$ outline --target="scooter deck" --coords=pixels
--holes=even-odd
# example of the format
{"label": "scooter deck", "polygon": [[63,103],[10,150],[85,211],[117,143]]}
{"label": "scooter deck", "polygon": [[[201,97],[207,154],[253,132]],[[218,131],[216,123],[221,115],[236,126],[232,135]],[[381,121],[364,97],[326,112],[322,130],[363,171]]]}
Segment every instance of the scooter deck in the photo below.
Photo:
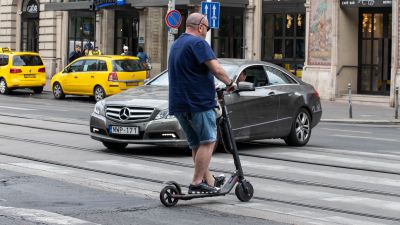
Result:
{"label": "scooter deck", "polygon": [[190,200],[195,198],[199,198],[212,197],[223,196],[227,194],[228,193],[217,192],[219,193],[202,194],[172,194],[171,197],[182,200]]}

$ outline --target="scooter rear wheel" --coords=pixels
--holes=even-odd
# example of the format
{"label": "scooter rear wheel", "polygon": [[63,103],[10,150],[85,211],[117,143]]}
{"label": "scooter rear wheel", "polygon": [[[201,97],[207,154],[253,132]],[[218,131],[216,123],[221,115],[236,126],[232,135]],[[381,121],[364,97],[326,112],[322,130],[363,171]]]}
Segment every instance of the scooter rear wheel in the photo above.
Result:
{"label": "scooter rear wheel", "polygon": [[160,199],[163,205],[167,207],[171,207],[177,204],[177,203],[179,199],[175,198],[172,197],[173,194],[177,195],[180,194],[177,189],[174,185],[168,185],[161,190],[160,195]]}
{"label": "scooter rear wheel", "polygon": [[249,201],[253,196],[254,192],[254,190],[252,184],[248,181],[245,180],[241,183],[237,184],[235,191],[235,194],[240,201],[245,202]]}

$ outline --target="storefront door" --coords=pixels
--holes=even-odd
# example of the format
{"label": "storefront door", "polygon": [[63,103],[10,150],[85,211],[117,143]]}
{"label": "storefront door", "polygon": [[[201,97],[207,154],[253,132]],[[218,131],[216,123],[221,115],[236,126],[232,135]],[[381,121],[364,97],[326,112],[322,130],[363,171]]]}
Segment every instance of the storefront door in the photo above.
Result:
{"label": "storefront door", "polygon": [[129,53],[135,56],[137,55],[138,45],[139,18],[138,14],[136,10],[130,10],[128,11],[116,11],[115,32],[115,54],[120,55],[123,51],[123,46],[128,46]]}
{"label": "storefront door", "polygon": [[243,58],[243,54],[244,44],[243,40],[244,20],[244,10],[241,8],[227,8],[222,6],[220,16],[219,29],[213,30],[212,37],[212,46],[217,56],[221,58]]}
{"label": "storefront door", "polygon": [[358,93],[371,94],[389,95],[391,80],[391,38],[392,34],[391,32],[392,16],[390,8],[376,8],[372,9],[360,9],[359,42],[359,61],[358,84]]}
{"label": "storefront door", "polygon": [[22,5],[21,24],[21,51],[27,51],[38,52],[39,42],[39,6],[37,0],[25,0]]}

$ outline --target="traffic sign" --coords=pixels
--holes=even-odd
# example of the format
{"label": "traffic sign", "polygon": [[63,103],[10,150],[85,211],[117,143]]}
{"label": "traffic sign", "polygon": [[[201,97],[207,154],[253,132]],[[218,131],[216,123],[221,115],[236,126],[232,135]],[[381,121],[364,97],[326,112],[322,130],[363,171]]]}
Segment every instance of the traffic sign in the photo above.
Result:
{"label": "traffic sign", "polygon": [[182,17],[179,11],[177,10],[172,10],[168,12],[165,18],[166,24],[168,27],[173,28],[177,28],[181,25],[182,19]]}
{"label": "traffic sign", "polygon": [[203,15],[206,15],[209,23],[209,27],[211,28],[218,29],[219,27],[220,8],[220,3],[218,2],[201,2],[201,11]]}

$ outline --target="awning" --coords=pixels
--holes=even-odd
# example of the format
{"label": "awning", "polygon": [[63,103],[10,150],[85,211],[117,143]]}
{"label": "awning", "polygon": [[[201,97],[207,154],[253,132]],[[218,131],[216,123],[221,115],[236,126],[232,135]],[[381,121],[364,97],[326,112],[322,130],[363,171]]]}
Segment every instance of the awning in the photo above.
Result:
{"label": "awning", "polygon": [[[169,1],[167,0],[126,0],[126,3],[130,3],[132,7],[167,7]],[[248,4],[248,0],[221,0],[219,1],[222,7],[244,7]],[[176,0],[174,4],[181,6],[200,6],[202,1],[206,1],[204,0]]]}
{"label": "awning", "polygon": [[44,11],[64,11],[83,10],[88,10],[90,9],[91,1],[78,1],[80,2],[76,2],[58,3],[55,2],[51,3],[45,3],[44,6]]}
{"label": "awning", "polygon": [[392,7],[392,0],[340,0],[340,7],[343,8],[347,8],[366,7]]}
{"label": "awning", "polygon": [[[71,2],[61,3],[55,2],[49,3],[45,3],[45,11],[62,11],[85,10],[89,10],[92,0],[87,1]],[[125,0],[125,6],[138,7],[142,8],[145,7],[168,7],[168,0]],[[221,7],[240,7],[244,8],[248,4],[248,0],[220,0]],[[200,6],[203,0],[176,0],[176,6]]]}

